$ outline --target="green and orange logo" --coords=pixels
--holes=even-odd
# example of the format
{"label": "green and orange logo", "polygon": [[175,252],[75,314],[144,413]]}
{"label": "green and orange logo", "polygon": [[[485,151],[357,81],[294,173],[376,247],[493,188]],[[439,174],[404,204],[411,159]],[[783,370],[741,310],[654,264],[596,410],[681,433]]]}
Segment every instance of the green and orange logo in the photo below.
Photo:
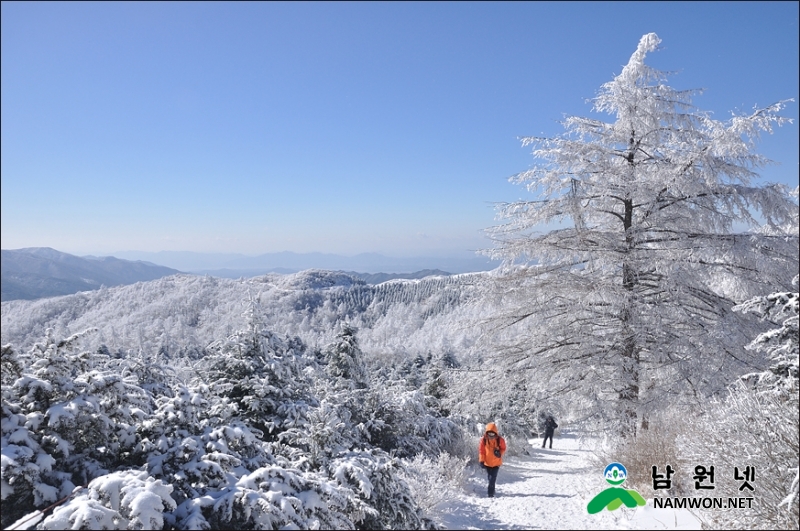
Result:
{"label": "green and orange logo", "polygon": [[603,491],[598,494],[588,503],[587,508],[589,514],[595,514],[606,508],[611,512],[624,505],[630,508],[646,505],[646,502],[636,490],[620,488],[627,478],[627,469],[620,463],[615,462],[608,464],[604,471],[604,479],[613,486]]}

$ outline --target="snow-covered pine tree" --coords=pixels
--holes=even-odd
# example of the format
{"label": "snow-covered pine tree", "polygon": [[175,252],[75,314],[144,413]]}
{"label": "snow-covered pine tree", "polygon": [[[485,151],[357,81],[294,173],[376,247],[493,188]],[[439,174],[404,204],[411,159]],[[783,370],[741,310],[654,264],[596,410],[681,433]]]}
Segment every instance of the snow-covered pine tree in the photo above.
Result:
{"label": "snow-covered pine tree", "polygon": [[328,374],[337,379],[342,381],[341,385],[361,389],[368,387],[368,379],[365,369],[363,355],[356,339],[356,328],[343,322],[336,337],[336,341],[327,348],[325,354]]}
{"label": "snow-covered pine tree", "polygon": [[[757,389],[790,397],[796,397],[798,389],[800,346],[800,334],[798,325],[800,310],[800,293],[796,291],[770,293],[768,296],[755,297],[735,307],[735,311],[755,313],[765,320],[780,320],[781,326],[760,334],[745,348],[766,351],[772,364],[767,371],[745,376],[746,380],[753,380]],[[794,276],[793,283],[796,289],[800,281],[800,276]]]}
{"label": "snow-covered pine tree", "polygon": [[20,363],[12,345],[3,345],[0,349],[0,380],[4,387],[12,385],[15,380],[22,374],[22,364]]}
{"label": "snow-covered pine tree", "polygon": [[[507,312],[493,323],[506,344],[498,357],[505,368],[534,379],[543,387],[576,403],[581,396],[587,411],[624,422],[633,431],[646,413],[646,404],[660,404],[720,391],[748,365],[764,366],[757,354],[742,360],[740,347],[756,334],[740,314],[729,311],[735,302],[788,284],[798,266],[796,242],[781,236],[779,228],[794,219],[797,206],[781,184],[752,185],[757,169],[769,161],[753,151],[760,133],[789,121],[777,114],[784,106],[784,101],[723,122],[694,107],[690,98],[700,91],[673,89],[665,84],[666,75],[644,64],[646,54],[657,49],[660,39],[654,33],[644,35],[621,74],[602,86],[594,102],[594,111],[615,116],[611,123],[595,118],[569,117],[563,122],[566,132],[554,138],[525,138],[522,145],[533,145],[537,164],[512,178],[540,198],[499,205],[499,217],[508,222],[489,230],[497,245],[489,254],[504,261],[505,269],[494,289]],[[753,226],[761,220],[774,229],[773,235],[734,232],[741,224]],[[560,222],[560,228],[539,232]]]}
{"label": "snow-covered pine tree", "polygon": [[248,329],[238,331],[224,340],[214,342],[208,346],[201,377],[212,385],[219,396],[229,399],[237,406],[240,419],[263,434],[264,440],[275,440],[282,431],[305,423],[304,417],[309,407],[316,405],[316,400],[310,394],[310,381],[305,369],[316,360],[306,353],[305,345],[297,338],[282,339],[264,328],[262,311],[256,300],[251,299],[247,311]]}
{"label": "snow-covered pine tree", "polygon": [[137,450],[150,476],[167,481],[173,487],[172,496],[179,505],[227,485],[232,467],[242,466],[243,456],[237,450],[244,447],[249,455],[257,457],[256,467],[271,462],[256,437],[245,427],[233,420],[236,410],[228,400],[215,397],[207,386],[199,385],[189,388],[178,385],[171,393],[157,398],[157,410],[139,427],[140,441]]}
{"label": "snow-covered pine tree", "polygon": [[413,493],[401,473],[403,465],[397,458],[392,457],[384,451],[379,449],[346,452],[327,464],[329,475],[342,485],[348,487],[357,493],[363,502],[362,506],[352,505],[357,517],[350,517],[359,522],[359,529],[432,529],[436,526],[425,518],[413,497]]}

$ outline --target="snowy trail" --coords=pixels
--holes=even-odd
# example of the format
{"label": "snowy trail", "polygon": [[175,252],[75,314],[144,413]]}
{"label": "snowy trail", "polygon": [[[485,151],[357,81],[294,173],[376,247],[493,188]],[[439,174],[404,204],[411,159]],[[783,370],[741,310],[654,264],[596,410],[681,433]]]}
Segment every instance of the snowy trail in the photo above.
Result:
{"label": "snowy trail", "polygon": [[649,505],[635,510],[623,508],[613,512],[604,511],[594,515],[587,514],[586,506],[591,498],[606,487],[602,477],[602,468],[591,462],[591,450],[581,447],[578,438],[566,436],[557,438],[552,449],[542,449],[533,439],[534,446],[529,448],[530,456],[507,458],[498,475],[496,498],[488,498],[486,494],[486,477],[482,470],[476,470],[462,495],[440,507],[447,529],[700,529],[700,524],[688,512],[653,508]]}

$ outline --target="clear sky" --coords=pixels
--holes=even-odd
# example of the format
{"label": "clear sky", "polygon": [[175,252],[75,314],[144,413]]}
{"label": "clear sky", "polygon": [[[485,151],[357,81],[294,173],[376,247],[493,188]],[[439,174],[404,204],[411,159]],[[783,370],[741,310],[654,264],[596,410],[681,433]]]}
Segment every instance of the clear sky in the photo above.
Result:
{"label": "clear sky", "polygon": [[[656,32],[663,49],[648,56],[650,66],[677,72],[669,80],[675,88],[706,88],[695,104],[720,119],[786,98],[798,98],[798,2],[648,2],[240,3],[2,2],[2,249],[45,246],[76,254],[107,254],[122,250],[262,253],[280,251],[342,253],[378,252],[393,256],[457,253],[491,246],[481,231],[495,223],[492,203],[530,197],[507,178],[531,166],[530,149],[520,147],[519,136],[560,134],[563,115],[590,115],[588,100],[625,65],[643,33]],[[798,185],[798,122],[762,138],[759,151],[780,164],[762,172],[766,180]],[[797,120],[800,103],[794,102],[784,114]]]}

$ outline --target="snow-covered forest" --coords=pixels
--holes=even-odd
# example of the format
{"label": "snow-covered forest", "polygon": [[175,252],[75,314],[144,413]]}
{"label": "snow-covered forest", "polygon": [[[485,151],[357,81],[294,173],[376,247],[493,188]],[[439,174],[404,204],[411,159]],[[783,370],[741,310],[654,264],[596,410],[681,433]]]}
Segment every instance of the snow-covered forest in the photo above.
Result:
{"label": "snow-covered forest", "polygon": [[[719,470],[754,466],[758,472],[754,507],[747,511],[697,510],[701,522],[719,528],[796,528],[798,520],[798,192],[758,180],[758,168],[767,163],[755,150],[759,135],[786,123],[780,114],[784,101],[723,122],[694,107],[695,92],[674,89],[644,61],[661,41],[646,34],[620,74],[599,89],[592,118],[568,117],[562,137],[525,139],[534,149],[535,166],[515,177],[534,197],[498,208],[501,225],[490,230],[497,244],[489,253],[505,261],[496,271],[369,284],[342,273],[316,270],[235,280],[186,275],[36,301],[2,303],[2,528],[22,519],[43,529],[440,528],[448,523],[445,503],[464,495],[468,475],[476,469],[477,438],[488,421],[496,421],[509,443],[509,456],[525,457],[546,413],[556,415],[561,429],[601,443],[603,455],[626,464],[640,494],[653,499],[650,466],[667,464],[690,473],[697,464],[715,463]],[[715,496],[737,496],[736,485],[721,482]],[[538,527],[564,527],[576,521],[564,518]]]}

